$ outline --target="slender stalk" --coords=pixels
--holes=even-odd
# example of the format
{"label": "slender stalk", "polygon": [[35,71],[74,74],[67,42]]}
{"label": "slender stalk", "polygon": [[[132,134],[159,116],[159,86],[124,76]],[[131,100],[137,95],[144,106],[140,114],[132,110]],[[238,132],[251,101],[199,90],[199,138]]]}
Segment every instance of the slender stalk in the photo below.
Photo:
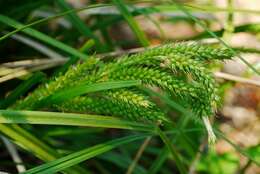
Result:
{"label": "slender stalk", "polygon": [[223,40],[224,40],[228,43],[230,39],[230,37],[231,37],[234,30],[233,17],[234,19],[233,10],[233,0],[227,0],[228,10],[227,18],[226,23],[225,30],[223,36]]}
{"label": "slender stalk", "polygon": [[146,37],[145,33],[141,30],[138,24],[134,19],[131,13],[125,5],[121,0],[113,0],[113,1],[117,7],[118,9],[121,13],[131,28],[142,45],[145,47],[149,46],[149,41]]}
{"label": "slender stalk", "polygon": [[200,26],[213,37],[217,39],[219,42],[220,43],[224,46],[235,55],[244,63],[257,74],[260,75],[260,72],[246,60],[232,48],[223,40],[220,38],[213,32],[207,27],[206,27],[204,23],[203,23],[189,12],[187,9],[180,4],[175,2],[175,0],[171,0],[172,3],[174,4],[183,12],[195,22]]}
{"label": "slender stalk", "polygon": [[18,152],[16,148],[8,139],[3,136],[1,136],[2,139],[8,151],[14,162],[15,164],[16,162],[16,168],[19,173],[21,173],[25,171],[26,171],[26,169],[24,165],[23,166],[23,161]]}
{"label": "slender stalk", "polygon": [[260,81],[254,80],[249,79],[233,75],[226,73],[220,72],[216,72],[214,73],[215,77],[224,79],[233,81],[241,83],[249,84],[250,85],[254,85],[260,87]]}
{"label": "slender stalk", "polygon": [[126,174],[132,174],[133,171],[140,158],[143,153],[145,149],[148,145],[151,140],[152,137],[147,137],[144,141],[142,145],[140,147],[133,161],[129,167],[128,168]]}
{"label": "slender stalk", "polygon": [[187,174],[187,171],[185,167],[180,158],[180,155],[179,155],[177,150],[173,145],[168,138],[164,133],[158,126],[157,128],[157,132],[161,139],[168,148],[171,153],[174,160],[178,169],[181,174]]}

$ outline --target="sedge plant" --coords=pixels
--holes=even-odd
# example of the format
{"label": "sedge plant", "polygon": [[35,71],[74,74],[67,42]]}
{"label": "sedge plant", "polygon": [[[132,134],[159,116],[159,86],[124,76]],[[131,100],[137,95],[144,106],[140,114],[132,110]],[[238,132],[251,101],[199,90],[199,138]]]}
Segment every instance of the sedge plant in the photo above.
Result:
{"label": "sedge plant", "polygon": [[160,91],[168,92],[172,98],[180,103],[187,109],[191,111],[195,120],[203,120],[209,136],[209,142],[215,142],[215,136],[210,125],[208,118],[214,114],[218,101],[217,85],[208,66],[211,61],[229,59],[234,56],[228,49],[206,45],[179,43],[174,44],[167,44],[154,48],[148,49],[141,53],[121,56],[111,61],[104,61],[94,56],[81,63],[71,66],[67,72],[63,75],[56,76],[55,78],[50,79],[48,83],[42,85],[30,94],[24,99],[19,101],[11,107],[14,109],[21,110],[36,110],[43,109],[56,110],[66,112],[89,113],[101,115],[108,115],[121,117],[135,121],[161,123],[170,121],[165,112],[157,106],[153,100],[140,88],[136,87],[113,89],[86,94],[74,97],[61,102],[48,102],[48,99],[56,93],[74,86],[85,84],[93,84],[101,82],[111,82],[119,80],[136,80],[140,82],[142,86],[151,87]]}

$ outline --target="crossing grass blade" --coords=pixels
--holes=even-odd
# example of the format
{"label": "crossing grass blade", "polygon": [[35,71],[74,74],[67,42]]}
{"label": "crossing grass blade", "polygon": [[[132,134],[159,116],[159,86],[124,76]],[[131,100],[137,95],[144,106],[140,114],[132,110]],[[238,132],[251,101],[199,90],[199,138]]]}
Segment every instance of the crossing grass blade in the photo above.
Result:
{"label": "crossing grass blade", "polygon": [[260,75],[260,72],[246,60],[231,47],[223,40],[219,37],[206,26],[199,20],[194,16],[182,5],[176,2],[174,1],[176,0],[171,0],[172,3],[177,6],[179,10],[183,12],[195,22],[200,26],[213,37],[216,39],[224,46],[228,49],[235,55],[251,69],[257,74]]}
{"label": "crossing grass blade", "polygon": [[[46,18],[35,21],[29,24],[27,24],[22,27],[16,29],[12,31],[1,37],[0,36],[0,41],[5,39],[16,33],[25,29],[26,28],[55,19],[66,15],[71,13],[84,11],[89,9],[102,7],[106,7],[113,6],[110,4],[95,4],[85,7],[76,9],[72,9]],[[137,16],[142,14],[144,13],[149,14],[165,12],[171,12],[177,10],[177,8],[173,5],[156,5],[152,7],[146,7],[140,8],[135,11],[131,12],[133,16]],[[207,6],[202,6],[198,7],[194,5],[190,4],[185,4],[183,5],[190,10],[196,11],[223,12],[228,12],[229,10],[230,9]],[[111,20],[106,21],[103,25],[99,23],[99,26],[106,27],[104,26],[110,25],[116,22],[123,20],[122,16],[117,16]],[[259,11],[247,9],[235,9],[234,7],[233,11],[237,13],[241,13],[258,14],[260,13]],[[97,25],[92,27],[95,31],[97,29]]]}
{"label": "crossing grass blade", "polygon": [[140,28],[138,24],[134,19],[132,15],[127,8],[124,3],[120,0],[113,0],[113,1],[125,19],[135,34],[137,38],[138,38],[140,42],[144,47],[149,46],[149,42],[145,35],[145,34]]}
{"label": "crossing grass blade", "polygon": [[[15,20],[3,15],[0,15],[0,22],[12,27],[19,29],[20,28],[24,28],[22,31],[23,32],[33,37],[54,47],[58,48],[63,51],[71,55],[85,59],[87,58],[87,55],[86,55],[71,47],[59,41],[48,36],[47,35],[36,30],[31,28],[26,28],[24,27],[26,26],[21,23]],[[0,37],[0,41],[2,40]]]}
{"label": "crossing grass blade", "polygon": [[229,139],[219,130],[215,129],[216,134],[221,138],[227,142],[229,144],[238,152],[246,157],[250,160],[255,164],[260,167],[260,162],[255,159],[254,156],[250,154],[246,151],[234,143]]}
{"label": "crossing grass blade", "polygon": [[[80,58],[73,56],[65,63],[65,64],[58,68],[56,70],[53,74],[53,78],[54,77],[64,74],[70,67],[70,66],[74,64],[80,60]],[[79,51],[84,53],[86,51],[92,47],[94,46],[95,42],[93,39],[89,39],[89,40],[85,42],[85,43],[79,50]]]}
{"label": "crossing grass blade", "polygon": [[168,138],[160,128],[158,126],[157,131],[157,132],[161,139],[164,143],[168,149],[170,151],[176,165],[178,169],[181,174],[186,174],[187,172],[187,170],[183,163],[181,159],[181,156],[177,150],[173,145]]}
{"label": "crossing grass blade", "polygon": [[[68,18],[73,25],[81,34],[90,39],[90,38],[94,40],[98,50],[102,50],[102,46],[103,47],[100,41],[97,36],[95,36],[92,32],[89,27],[85,26],[87,25],[79,18],[79,16],[74,12],[67,14]],[[58,0],[57,3],[63,11],[68,11],[72,10],[68,3],[63,0]]]}
{"label": "crossing grass blade", "polygon": [[[164,146],[160,151],[156,158],[150,167],[148,171],[149,174],[154,174],[159,172],[159,171],[162,167],[164,163],[167,159],[169,156],[169,150],[167,146],[165,144]],[[180,140],[186,141],[185,133],[182,133],[185,131],[182,131],[187,125],[189,122],[190,118],[184,115],[182,115],[182,116],[179,120],[176,125],[177,125],[175,129],[173,130],[176,130],[176,135],[175,135],[171,138],[170,139],[171,143],[174,143]],[[185,150],[186,149],[191,149],[191,147],[185,146]],[[183,145],[184,144],[185,145],[183,142],[182,147]]]}
{"label": "crossing grass blade", "polygon": [[121,145],[129,143],[138,140],[143,139],[148,136],[146,135],[131,135],[133,136],[129,136],[109,141],[108,142],[97,145],[91,147],[71,154],[48,163],[42,165],[24,172],[24,174],[34,174],[38,173],[45,174],[55,173],[74,165],[96,156],[103,153],[111,150]]}
{"label": "crossing grass blade", "polygon": [[[27,151],[32,153],[39,158],[45,161],[51,161],[56,159],[60,157],[60,154],[56,151],[35,137],[24,129],[20,127],[17,125],[12,125],[0,124],[0,130],[17,144],[27,150]],[[71,168],[69,168],[62,172],[63,173],[79,174],[84,173],[88,173],[86,170],[78,166],[74,166]]]}
{"label": "crossing grass blade", "polygon": [[50,20],[58,18],[74,12],[78,12],[89,9],[93,8],[97,8],[107,6],[112,6],[109,4],[95,4],[93,5],[89,5],[91,6],[84,7],[77,9],[73,9],[60,13],[56,15],[51,16],[46,18],[41,19],[25,25],[18,27],[14,30],[8,33],[1,37],[0,36],[0,41],[1,41],[20,31],[22,31],[27,28],[30,28],[32,26],[49,21]]}

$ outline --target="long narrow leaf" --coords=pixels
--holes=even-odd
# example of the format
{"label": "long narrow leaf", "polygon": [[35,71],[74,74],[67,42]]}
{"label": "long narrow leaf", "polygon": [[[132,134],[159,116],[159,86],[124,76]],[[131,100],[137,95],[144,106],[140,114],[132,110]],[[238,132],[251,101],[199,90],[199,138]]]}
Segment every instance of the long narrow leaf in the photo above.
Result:
{"label": "long narrow leaf", "polygon": [[12,27],[19,29],[19,28],[24,28],[21,32],[23,32],[46,43],[54,47],[58,48],[63,51],[71,55],[85,59],[87,58],[87,55],[86,55],[71,47],[61,42],[50,37],[45,34],[38,31],[34,29],[30,28],[25,28],[24,27],[26,26],[6,16],[2,15],[0,15],[0,22]]}
{"label": "long narrow leaf", "polygon": [[127,8],[124,3],[120,0],[113,0],[113,1],[116,5],[123,16],[135,34],[136,36],[139,40],[142,45],[146,47],[147,46],[149,45],[149,42],[145,35],[145,34],[140,28],[137,23],[134,19],[132,15]]}
{"label": "long narrow leaf", "polygon": [[69,10],[49,17],[38,20],[26,25],[24,25],[8,33],[1,37],[0,36],[0,41],[1,41],[20,31],[23,31],[25,29],[38,24],[49,21],[50,20],[61,17],[74,12],[78,12],[89,9],[94,8],[102,7],[107,6],[112,6],[108,4],[95,4],[93,5],[92,5],[85,7],[82,8]]}
{"label": "long narrow leaf", "polygon": [[[102,47],[102,45],[100,41],[97,36],[95,36],[92,32],[79,17],[75,12],[73,12],[68,14],[67,13],[68,18],[76,29],[82,34],[87,37],[95,40],[95,44],[97,45],[97,49],[101,49]],[[57,2],[61,9],[65,11],[68,11],[72,9],[65,0],[58,0]]]}
{"label": "long narrow leaf", "polygon": [[121,145],[129,143],[133,141],[139,140],[144,138],[148,135],[131,135],[133,136],[129,136],[106,142],[106,143],[101,144],[85,149],[81,151],[76,152],[69,155],[53,161],[42,165],[27,171],[23,173],[26,174],[34,174],[38,173],[45,174],[55,173],[74,165],[96,156],[103,153],[113,149]]}
{"label": "long narrow leaf", "polygon": [[4,110],[0,110],[0,123],[8,123],[31,124],[36,124],[59,125],[81,126],[96,127],[111,128],[126,129],[140,131],[146,131],[150,132],[154,131],[154,126],[150,124],[139,123],[118,118],[107,116],[102,116],[85,114],[65,113],[53,112],[31,111],[24,111]]}
{"label": "long narrow leaf", "polygon": [[158,126],[157,132],[159,135],[161,139],[167,147],[169,151],[170,151],[173,158],[180,173],[182,174],[186,174],[187,172],[185,167],[182,161],[181,162],[181,157],[177,150],[173,145],[168,138]]}
{"label": "long narrow leaf", "polygon": [[[51,161],[56,159],[60,157],[60,154],[56,151],[48,146],[28,132],[22,128],[17,125],[10,125],[0,124],[0,130],[9,137],[17,144],[25,149],[30,152],[34,153],[36,156],[45,161]],[[72,168],[66,169],[67,170],[62,173],[78,174],[83,173],[87,173],[87,171],[82,168],[78,166],[73,166]]]}
{"label": "long narrow leaf", "polygon": [[47,104],[61,103],[62,102],[70,99],[74,97],[82,95],[88,93],[94,92],[111,89],[127,87],[135,86],[141,84],[137,81],[131,81],[121,81],[109,82],[105,82],[93,84],[85,84],[74,87],[67,89],[64,90],[60,92],[58,92],[46,98],[41,102],[40,101],[40,106],[44,106]]}

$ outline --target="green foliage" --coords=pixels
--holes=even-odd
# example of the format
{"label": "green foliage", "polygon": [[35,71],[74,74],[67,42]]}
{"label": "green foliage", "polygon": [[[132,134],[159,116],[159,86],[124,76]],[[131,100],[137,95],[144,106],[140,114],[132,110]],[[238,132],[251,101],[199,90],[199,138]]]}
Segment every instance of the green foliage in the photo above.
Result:
{"label": "green foliage", "polygon": [[108,142],[104,143],[88,148],[82,150],[69,155],[58,159],[46,164],[37,167],[27,171],[23,173],[26,174],[32,174],[43,173],[41,174],[55,173],[74,165],[78,163],[93,157],[97,155],[113,149],[120,145],[126,144],[131,142],[134,141],[145,138],[148,135],[131,135],[133,136],[129,136],[112,140]]}
{"label": "green foliage", "polygon": [[[83,84],[92,84],[100,82],[123,80],[139,80],[143,86],[156,87],[161,90],[169,92],[173,98],[183,103],[186,108],[191,110],[195,114],[194,118],[213,115],[214,109],[217,103],[218,99],[215,82],[210,71],[206,65],[209,60],[231,58],[232,54],[228,50],[221,48],[216,48],[204,45],[186,44],[183,43],[179,44],[168,44],[160,47],[149,49],[141,53],[135,54],[128,56],[123,56],[117,59],[107,63],[93,57],[83,63],[71,67],[65,74],[53,79],[48,83],[43,85],[37,89],[31,94],[23,100],[17,103],[14,107],[16,109],[34,109],[41,107],[38,103],[45,99],[49,96],[62,90],[75,86]],[[53,103],[49,108],[70,112],[94,113],[104,115],[112,115],[125,117],[132,120],[153,121],[159,122],[168,120],[165,113],[156,106],[152,100],[148,98],[144,92],[137,87],[120,89],[113,89],[105,91],[82,95],[65,101],[61,104],[57,103]]]}

